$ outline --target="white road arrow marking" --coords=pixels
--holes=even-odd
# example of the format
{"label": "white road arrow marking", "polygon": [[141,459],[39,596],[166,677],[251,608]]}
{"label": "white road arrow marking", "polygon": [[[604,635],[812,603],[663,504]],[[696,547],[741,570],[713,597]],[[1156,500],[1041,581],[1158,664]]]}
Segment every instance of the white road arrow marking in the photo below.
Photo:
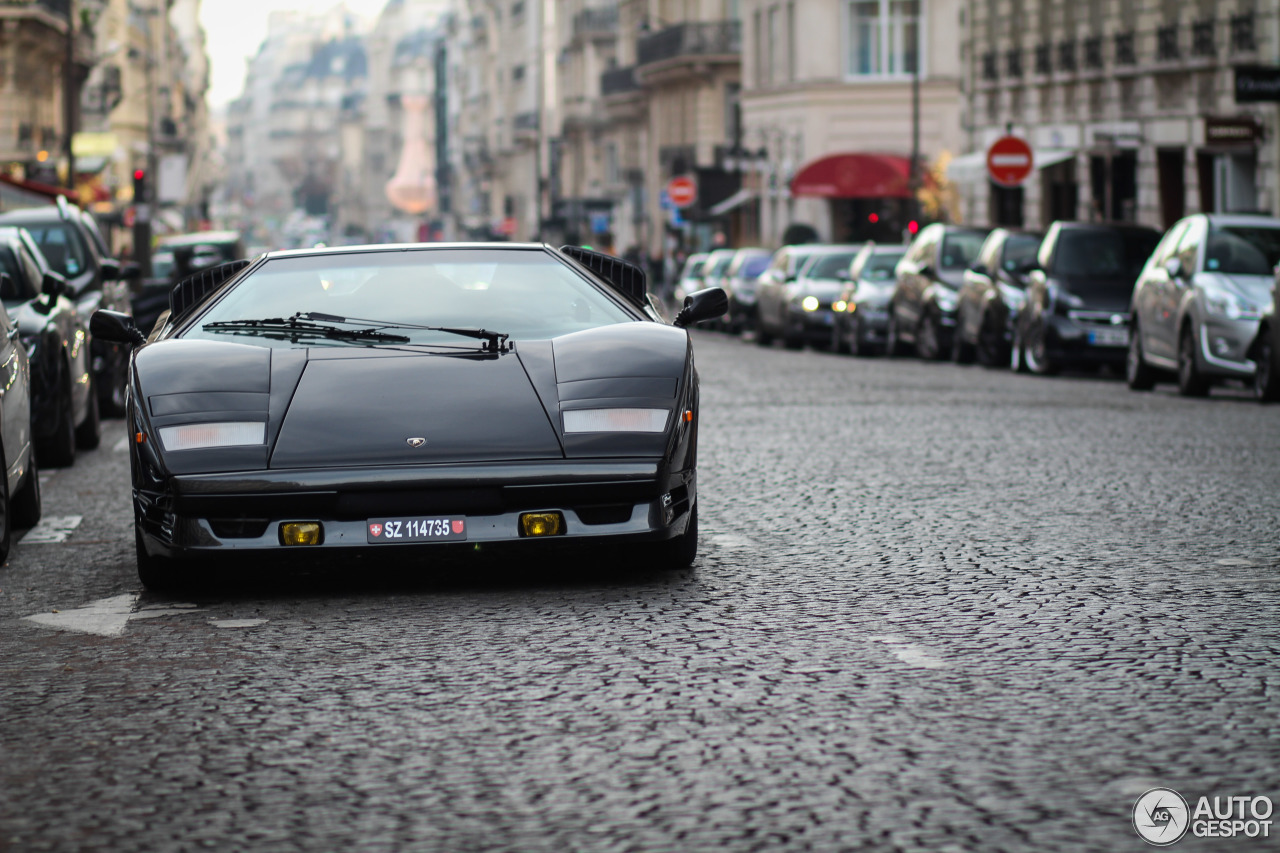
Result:
{"label": "white road arrow marking", "polygon": [[54,629],[96,634],[109,637],[122,635],[128,622],[135,620],[185,614],[202,611],[194,604],[177,602],[164,605],[153,605],[135,613],[134,609],[139,598],[138,594],[125,594],[100,600],[72,610],[35,614],[24,618],[25,621]]}
{"label": "white road arrow marking", "polygon": [[21,544],[44,544],[64,542],[82,521],[83,516],[47,516],[25,534],[20,541]]}

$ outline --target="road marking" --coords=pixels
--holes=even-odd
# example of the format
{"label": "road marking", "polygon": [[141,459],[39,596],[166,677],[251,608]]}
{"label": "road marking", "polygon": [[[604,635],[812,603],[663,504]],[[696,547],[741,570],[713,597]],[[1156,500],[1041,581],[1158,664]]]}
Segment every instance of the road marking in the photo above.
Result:
{"label": "road marking", "polygon": [[76,609],[35,614],[22,618],[40,626],[62,630],[96,634],[109,637],[122,635],[127,624],[132,620],[184,614],[203,611],[195,604],[176,602],[159,605],[151,605],[138,611],[134,609],[139,598],[138,594],[125,594],[96,601]]}
{"label": "road marking", "polygon": [[138,597],[136,594],[125,594],[97,601],[83,607],[67,611],[36,614],[23,619],[47,627],[63,630],[97,634],[105,636],[118,636],[122,634],[129,620]]}
{"label": "road marking", "polygon": [[947,662],[937,656],[932,650],[905,640],[900,637],[890,635],[888,636],[873,636],[868,639],[887,645],[890,653],[900,661],[911,666],[929,669],[942,669],[948,666]]}
{"label": "road marking", "polygon": [[68,537],[81,523],[83,516],[47,516],[25,534],[20,541],[21,544],[45,544],[65,542]]}
{"label": "road marking", "polygon": [[266,623],[270,620],[264,619],[214,619],[209,621],[214,627],[223,628],[246,628],[257,627]]}
{"label": "road marking", "polygon": [[113,452],[124,452],[128,450],[129,442],[128,436],[120,439],[113,447]]}
{"label": "road marking", "polygon": [[1216,565],[1227,567],[1248,567],[1256,565],[1255,561],[1247,558],[1223,558],[1215,561]]}

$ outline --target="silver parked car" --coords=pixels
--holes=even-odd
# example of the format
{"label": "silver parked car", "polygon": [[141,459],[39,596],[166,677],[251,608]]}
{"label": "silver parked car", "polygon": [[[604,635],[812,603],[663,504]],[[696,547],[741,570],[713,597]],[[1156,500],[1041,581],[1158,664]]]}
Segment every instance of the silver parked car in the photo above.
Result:
{"label": "silver parked car", "polygon": [[1229,378],[1251,382],[1257,368],[1248,351],[1256,338],[1264,306],[1270,301],[1275,266],[1280,259],[1280,219],[1256,215],[1232,214],[1196,214],[1179,221],[1167,232],[1150,257],[1135,286],[1130,309],[1132,330],[1125,372],[1130,389],[1148,390],[1167,373],[1173,374],[1183,396],[1204,396],[1214,381]]}
{"label": "silver parked car", "polygon": [[724,279],[724,286],[729,295],[730,303],[730,325],[736,332],[753,325],[757,301],[756,296],[757,278],[769,265],[772,254],[767,248],[747,247],[737,251]]}

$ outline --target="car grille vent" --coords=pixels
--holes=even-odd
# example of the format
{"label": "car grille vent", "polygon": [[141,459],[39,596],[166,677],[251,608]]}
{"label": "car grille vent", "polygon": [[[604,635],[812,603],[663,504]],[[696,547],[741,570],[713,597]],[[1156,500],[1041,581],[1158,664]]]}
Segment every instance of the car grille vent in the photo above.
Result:
{"label": "car grille vent", "polygon": [[269,519],[208,519],[210,526],[214,534],[220,538],[258,538],[264,535],[269,524]]}
{"label": "car grille vent", "polygon": [[204,301],[209,295],[215,292],[230,279],[250,265],[250,260],[237,260],[209,268],[198,273],[178,283],[170,292],[170,321],[177,320]]}
{"label": "car grille vent", "polygon": [[630,520],[634,505],[628,504],[580,506],[573,508],[581,520],[585,525],[619,524]]}
{"label": "car grille vent", "polygon": [[586,267],[599,276],[630,301],[640,307],[644,307],[646,303],[646,277],[644,271],[638,266],[606,254],[574,246],[563,246],[560,251],[569,257]]}

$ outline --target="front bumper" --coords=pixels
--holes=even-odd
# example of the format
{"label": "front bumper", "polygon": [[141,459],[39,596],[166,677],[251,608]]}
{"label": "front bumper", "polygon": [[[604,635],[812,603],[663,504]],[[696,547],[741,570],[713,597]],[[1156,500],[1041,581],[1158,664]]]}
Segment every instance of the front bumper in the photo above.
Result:
{"label": "front bumper", "polygon": [[1257,336],[1260,325],[1260,319],[1235,319],[1208,317],[1199,328],[1198,340],[1201,351],[1201,369],[1207,374],[1232,378],[1251,379],[1256,371],[1256,363],[1248,357],[1248,350]]}
{"label": "front bumper", "polygon": [[1126,316],[1120,323],[1112,321],[1114,316],[1122,316],[1111,312],[1072,311],[1068,316],[1054,315],[1048,325],[1048,347],[1057,360],[1091,364],[1123,364],[1127,356],[1129,340],[1129,328]]}
{"label": "front bumper", "polygon": [[807,341],[827,341],[831,339],[832,329],[835,323],[835,314],[829,305],[824,305],[816,310],[810,311],[798,310],[794,308],[790,309],[788,319],[789,337],[801,338]]}
{"label": "front bumper", "polygon": [[[537,541],[563,543],[661,541],[683,533],[696,497],[696,471],[666,472],[658,462],[567,461],[415,467],[411,468],[286,470],[172,477],[160,490],[134,489],[135,516],[145,549],[152,555],[171,557],[213,556],[227,551],[302,555],[334,549],[409,550],[489,543],[534,541],[519,536],[519,517],[522,512],[559,510],[565,518],[565,534]],[[370,520],[439,516],[466,517],[466,541],[370,545],[365,534]],[[280,544],[279,525],[286,521],[319,521],[323,527],[323,545],[286,547]]]}

